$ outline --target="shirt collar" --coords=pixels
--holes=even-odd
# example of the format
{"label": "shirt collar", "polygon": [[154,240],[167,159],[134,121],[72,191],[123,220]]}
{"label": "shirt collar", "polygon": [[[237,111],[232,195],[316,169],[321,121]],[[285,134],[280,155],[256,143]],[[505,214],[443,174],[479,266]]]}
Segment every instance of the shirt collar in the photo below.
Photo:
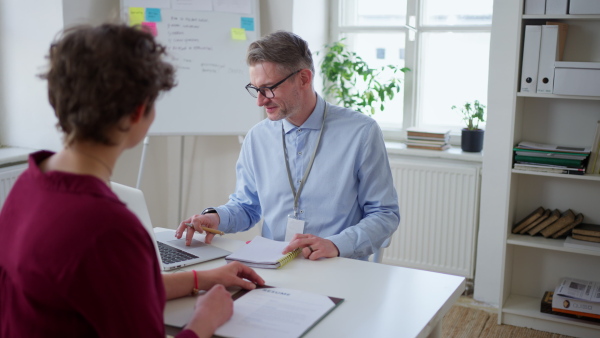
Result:
{"label": "shirt collar", "polygon": [[299,127],[294,125],[285,119],[282,120],[283,125],[285,133],[287,133],[292,130],[296,128],[309,129],[320,130],[322,125],[325,105],[325,100],[316,93],[316,105],[313,111],[307,120]]}

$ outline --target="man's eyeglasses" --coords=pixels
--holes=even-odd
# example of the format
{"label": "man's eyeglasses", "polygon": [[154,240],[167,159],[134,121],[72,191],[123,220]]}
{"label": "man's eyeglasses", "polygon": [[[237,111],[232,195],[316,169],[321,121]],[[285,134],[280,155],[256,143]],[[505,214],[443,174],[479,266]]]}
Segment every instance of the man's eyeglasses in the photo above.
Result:
{"label": "man's eyeglasses", "polygon": [[292,76],[299,72],[301,70],[297,70],[289,75],[287,77],[273,85],[272,86],[256,87],[248,83],[245,87],[249,94],[253,97],[257,98],[259,91],[264,97],[269,98],[274,98],[275,96],[273,90],[277,87],[283,83]]}

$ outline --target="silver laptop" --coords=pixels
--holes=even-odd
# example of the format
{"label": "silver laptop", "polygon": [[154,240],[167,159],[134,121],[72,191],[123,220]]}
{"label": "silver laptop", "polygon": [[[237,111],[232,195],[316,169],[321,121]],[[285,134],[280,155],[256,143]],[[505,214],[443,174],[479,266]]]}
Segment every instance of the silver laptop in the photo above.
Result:
{"label": "silver laptop", "polygon": [[175,230],[166,230],[155,233],[153,229],[143,193],[141,190],[112,182],[111,185],[113,191],[119,198],[138,217],[153,240],[158,259],[163,270],[171,270],[227,256],[232,253],[231,252],[214,246],[195,239],[193,239],[190,246],[186,246],[184,237],[178,239],[174,238]]}

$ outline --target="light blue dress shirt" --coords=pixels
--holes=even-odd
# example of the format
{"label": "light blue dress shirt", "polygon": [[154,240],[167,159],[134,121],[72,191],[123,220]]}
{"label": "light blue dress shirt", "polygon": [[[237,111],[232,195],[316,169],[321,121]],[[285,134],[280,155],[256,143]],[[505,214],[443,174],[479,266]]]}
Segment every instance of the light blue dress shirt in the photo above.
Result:
{"label": "light blue dress shirt", "polygon": [[[299,199],[298,218],[306,222],[304,232],[331,240],[338,248],[340,256],[365,260],[397,229],[400,220],[397,194],[394,188],[388,159],[381,130],[372,118],[346,108],[329,105],[321,141],[311,170]],[[313,152],[322,125],[325,101],[317,94],[317,103],[313,112],[303,125],[297,127],[286,120],[274,121],[266,119],[254,126],[246,136],[236,167],[237,175],[236,191],[231,195],[229,203],[216,208],[221,220],[219,230],[230,233],[248,230],[263,218],[262,236],[280,241],[284,240],[289,215],[293,215],[294,197],[289,183],[282,143],[282,123],[284,128],[292,178],[297,190]]]}

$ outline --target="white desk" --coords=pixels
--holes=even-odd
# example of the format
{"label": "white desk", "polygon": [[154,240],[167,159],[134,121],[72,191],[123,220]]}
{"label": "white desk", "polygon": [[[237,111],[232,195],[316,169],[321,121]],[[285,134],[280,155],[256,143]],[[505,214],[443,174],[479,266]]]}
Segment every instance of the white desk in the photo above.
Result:
{"label": "white desk", "polygon": [[[329,296],[344,298],[343,302],[304,336],[306,337],[441,337],[441,320],[465,289],[465,279],[462,277],[343,258],[335,258],[313,261],[299,257],[279,269],[255,269],[268,285],[309,291]],[[214,238],[213,245],[232,251],[245,244],[241,241],[229,239],[225,236]],[[187,269],[205,270],[218,267],[226,264],[224,258],[191,266]],[[199,240],[204,236],[197,235]]]}

